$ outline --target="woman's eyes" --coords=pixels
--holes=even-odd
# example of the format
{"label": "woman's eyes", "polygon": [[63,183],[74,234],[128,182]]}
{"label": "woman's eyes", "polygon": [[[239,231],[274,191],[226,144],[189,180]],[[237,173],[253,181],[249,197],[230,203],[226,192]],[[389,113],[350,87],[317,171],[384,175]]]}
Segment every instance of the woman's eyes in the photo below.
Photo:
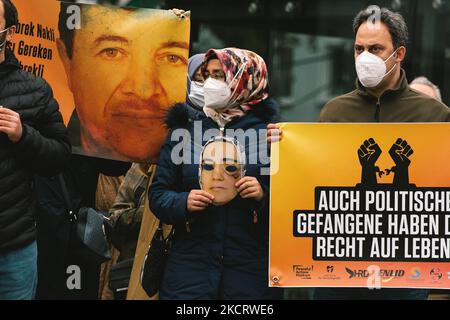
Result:
{"label": "woman's eyes", "polygon": [[225,170],[230,173],[234,173],[238,171],[238,170],[237,166],[233,165],[229,165],[225,167]]}
{"label": "woman's eyes", "polygon": [[210,171],[214,170],[214,165],[210,164],[203,164],[202,166],[203,170]]}
{"label": "woman's eyes", "polygon": [[[235,173],[240,169],[235,165],[225,165],[224,168],[228,173]],[[213,171],[215,167],[214,164],[202,164],[202,169],[206,171]]]}

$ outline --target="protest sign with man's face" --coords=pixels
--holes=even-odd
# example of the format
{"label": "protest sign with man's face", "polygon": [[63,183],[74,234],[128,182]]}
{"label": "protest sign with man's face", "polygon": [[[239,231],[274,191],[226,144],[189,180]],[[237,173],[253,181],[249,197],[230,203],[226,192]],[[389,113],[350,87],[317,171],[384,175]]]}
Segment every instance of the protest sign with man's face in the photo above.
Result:
{"label": "protest sign with man's face", "polygon": [[171,10],[158,10],[138,8],[132,9],[101,5],[77,4],[52,0],[29,1],[25,0],[15,0],[20,18],[16,36],[11,47],[23,69],[47,80],[53,90],[68,129],[73,148],[73,153],[128,161],[153,163],[157,160],[160,148],[167,133],[164,123],[165,114],[172,104],[185,101],[190,25],[189,15],[177,15]]}
{"label": "protest sign with man's face", "polygon": [[[72,31],[64,30],[61,19],[70,17],[63,11],[60,15],[60,29],[61,37],[58,41],[58,47],[66,72],[69,86],[74,96],[76,111],[80,124],[81,146],[85,153],[119,159],[129,159],[136,162],[151,161],[156,159],[166,132],[163,122],[168,108],[174,103],[184,101],[189,44],[189,29],[187,24],[170,11],[116,8],[107,6],[81,5],[81,27]],[[63,3],[60,10],[64,10],[69,6]]]}

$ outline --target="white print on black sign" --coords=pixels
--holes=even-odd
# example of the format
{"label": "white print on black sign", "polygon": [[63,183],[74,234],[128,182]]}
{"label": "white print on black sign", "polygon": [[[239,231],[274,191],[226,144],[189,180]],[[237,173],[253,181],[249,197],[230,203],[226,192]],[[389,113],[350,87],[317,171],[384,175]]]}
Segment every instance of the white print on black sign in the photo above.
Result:
{"label": "white print on black sign", "polygon": [[211,314],[230,315],[272,315],[274,312],[273,305],[243,305],[221,304],[220,308],[197,306],[190,306],[183,303],[183,306],[177,307],[176,315],[200,315],[206,318]]}
{"label": "white print on black sign", "polygon": [[[315,188],[315,210],[295,210],[293,218],[293,236],[313,238],[313,259],[319,261],[341,261],[450,262],[450,188],[436,187],[419,187],[409,182],[409,169],[414,151],[405,139],[398,138],[390,149],[389,154],[396,166],[381,171],[376,163],[382,151],[374,139],[370,138],[359,147],[356,153],[362,168],[361,181],[354,187],[332,187],[328,186]],[[394,174],[393,184],[378,183],[378,177]]]}

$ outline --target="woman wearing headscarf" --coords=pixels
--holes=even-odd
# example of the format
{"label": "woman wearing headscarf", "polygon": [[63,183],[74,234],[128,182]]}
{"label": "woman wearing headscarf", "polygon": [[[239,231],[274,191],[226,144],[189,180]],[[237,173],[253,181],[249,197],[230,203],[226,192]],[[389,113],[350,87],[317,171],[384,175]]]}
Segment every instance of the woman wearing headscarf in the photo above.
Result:
{"label": "woman wearing headscarf", "polygon": [[[261,147],[267,146],[264,136],[259,142],[249,138],[254,132],[257,138],[260,130],[265,130],[267,123],[272,121],[277,112],[277,105],[269,96],[267,89],[268,84],[267,69],[263,58],[250,51],[233,48],[218,50],[211,49],[206,53],[202,69],[205,81],[203,86],[205,102],[203,111],[189,112],[185,105],[174,106],[168,114],[167,124],[171,130],[162,150],[150,194],[150,208],[162,222],[175,226],[172,245],[160,288],[160,299],[272,299],[281,297],[279,290],[268,287],[268,221],[269,177],[261,174],[261,169],[269,166],[255,157]],[[229,130],[236,130],[249,137],[238,143]]]}
{"label": "woman wearing headscarf", "polygon": [[[128,291],[119,291],[115,292],[117,300],[125,295],[128,300],[150,300],[158,299],[158,294],[150,297],[148,295],[141,286],[140,279],[141,270],[149,245],[158,225],[157,219],[145,204],[148,196],[145,191],[147,188],[147,183],[151,182],[156,165],[149,165],[134,163],[129,171],[128,171],[124,181],[120,187],[118,195],[113,206],[110,211],[112,220],[116,222],[111,236],[113,244],[120,250],[120,255],[117,261],[126,266],[127,260],[134,257],[133,266],[131,272]],[[196,54],[189,58],[188,65],[188,71],[186,101],[186,108],[191,112],[195,112],[194,108],[201,110],[204,104],[202,82],[203,84],[203,76],[201,72],[201,68],[205,54]],[[117,275],[123,275],[124,270],[118,267],[115,275],[117,280]],[[120,284],[118,280],[116,283]]]}

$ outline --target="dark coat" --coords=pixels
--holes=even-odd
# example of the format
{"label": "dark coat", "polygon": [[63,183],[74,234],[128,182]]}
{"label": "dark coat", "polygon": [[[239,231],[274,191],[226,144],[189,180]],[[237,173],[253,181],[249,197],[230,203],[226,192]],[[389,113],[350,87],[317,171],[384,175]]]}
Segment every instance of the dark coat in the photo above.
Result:
{"label": "dark coat", "polygon": [[35,240],[35,199],[32,184],[33,174],[51,176],[60,172],[66,165],[71,154],[71,148],[58,104],[54,98],[50,86],[42,79],[36,77],[30,73],[20,70],[18,62],[11,51],[7,48],[5,61],[0,66],[0,105],[19,113],[24,131],[21,140],[13,144],[4,133],[0,133],[0,253],[22,247]]}
{"label": "dark coat", "polygon": [[[97,299],[100,273],[100,266],[94,262],[85,260],[85,255],[80,255],[79,248],[70,247],[71,232],[68,212],[58,177],[44,177],[36,176],[34,181],[38,204],[38,237],[37,241],[39,254],[38,259],[38,273],[39,281],[37,291],[37,299]],[[119,176],[125,174],[131,164],[122,162],[73,154],[67,167],[63,172],[64,179],[69,193],[73,208],[77,211],[81,207],[89,207],[96,208],[95,202],[99,173],[109,176]],[[78,265],[82,271],[81,284],[81,290],[71,290],[67,288],[67,267],[71,265]]]}
{"label": "dark coat", "polygon": [[325,105],[321,112],[320,117],[320,122],[390,122],[394,123],[403,122],[450,122],[450,109],[445,105],[437,100],[416,91],[409,87],[405,72],[402,68],[400,80],[393,89],[387,91],[379,98],[372,95],[362,85],[357,79],[356,84],[356,90],[333,99]]}
{"label": "dark coat", "polygon": [[[187,200],[189,192],[194,189],[199,189],[198,163],[176,165],[171,160],[171,151],[178,142],[171,142],[170,135],[162,149],[155,177],[150,189],[150,207],[154,214],[164,222],[175,226],[173,245],[165,271],[160,291],[160,299],[267,299],[279,297],[279,290],[268,289],[268,224],[269,176],[260,176],[260,169],[265,166],[261,162],[246,165],[246,176],[253,176],[257,178],[265,191],[265,198],[259,203],[254,200],[237,197],[225,206],[210,206],[204,211],[193,214],[187,213]],[[184,105],[177,105],[170,111],[167,122],[172,131],[179,128],[187,129],[194,138],[194,121],[201,121],[203,132],[209,129],[218,129],[217,124],[200,112],[195,111]],[[229,123],[224,129],[254,129],[258,130],[266,129],[267,123],[272,121],[278,107],[272,99],[263,102],[243,117]],[[247,160],[260,146],[246,140],[245,149]],[[192,159],[199,159],[199,151],[195,151],[194,140],[190,139]],[[265,138],[258,144],[266,144]],[[188,220],[190,232],[186,226]]]}

